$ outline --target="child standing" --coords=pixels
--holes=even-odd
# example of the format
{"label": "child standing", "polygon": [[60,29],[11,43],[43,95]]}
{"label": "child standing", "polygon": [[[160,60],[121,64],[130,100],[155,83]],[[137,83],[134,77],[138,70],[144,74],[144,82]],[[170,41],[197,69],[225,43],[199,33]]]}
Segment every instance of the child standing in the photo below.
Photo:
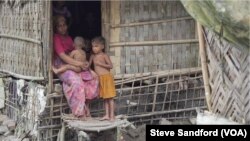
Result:
{"label": "child standing", "polygon": [[110,68],[111,70],[113,67],[112,63],[109,57],[106,53],[103,52],[105,45],[105,39],[102,37],[96,37],[91,41],[92,45],[92,49],[93,53],[90,58],[90,64],[93,63],[94,65],[94,69],[98,76],[99,76],[100,88],[100,98],[102,98],[104,99],[105,111],[105,115],[99,120],[108,120],[113,121],[115,120],[114,109],[114,99],[113,99],[116,95],[114,80],[113,76],[110,72]]}

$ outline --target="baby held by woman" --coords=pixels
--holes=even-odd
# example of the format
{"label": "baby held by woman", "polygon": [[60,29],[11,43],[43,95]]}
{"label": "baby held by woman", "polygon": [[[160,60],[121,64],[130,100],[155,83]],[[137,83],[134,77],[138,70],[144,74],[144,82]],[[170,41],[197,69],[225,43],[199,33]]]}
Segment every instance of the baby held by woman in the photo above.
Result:
{"label": "baby held by woman", "polygon": [[[74,50],[70,52],[69,56],[74,59],[78,61],[83,62],[85,64],[85,68],[89,68],[89,62],[87,60],[85,51],[82,49],[86,47],[86,46],[84,38],[80,37],[75,37],[73,46],[74,46],[75,49]],[[66,65],[63,65],[58,68],[52,67],[54,68],[52,68],[55,74],[63,73],[64,72],[68,70],[72,70],[76,72],[81,72],[81,76],[83,80],[92,80],[93,76],[96,76],[95,72],[91,71],[93,70],[86,69],[88,70],[83,70],[79,67],[74,66],[69,64],[64,64]]]}

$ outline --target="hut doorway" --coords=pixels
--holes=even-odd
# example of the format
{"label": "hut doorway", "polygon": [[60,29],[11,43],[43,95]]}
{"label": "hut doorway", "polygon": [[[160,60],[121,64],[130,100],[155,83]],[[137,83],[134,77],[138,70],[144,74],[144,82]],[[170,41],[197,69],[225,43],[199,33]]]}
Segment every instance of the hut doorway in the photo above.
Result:
{"label": "hut doorway", "polygon": [[[69,24],[69,35],[73,38],[77,36],[81,36],[85,38],[85,39],[89,39],[89,40],[96,36],[100,36],[101,34],[101,2],[99,1],[65,1],[64,4],[66,6],[70,13]],[[53,3],[54,7],[57,3],[57,1],[54,1]]]}

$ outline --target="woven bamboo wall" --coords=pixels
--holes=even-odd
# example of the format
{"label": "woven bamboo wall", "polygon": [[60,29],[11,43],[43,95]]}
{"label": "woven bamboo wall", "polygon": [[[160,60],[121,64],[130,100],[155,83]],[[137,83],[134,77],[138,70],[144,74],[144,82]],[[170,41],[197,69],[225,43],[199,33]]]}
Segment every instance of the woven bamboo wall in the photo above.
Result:
{"label": "woven bamboo wall", "polygon": [[48,40],[49,34],[48,25],[50,22],[46,22],[48,15],[45,11],[49,9],[45,5],[49,2],[41,1],[37,1],[29,0],[31,1],[25,0],[27,1],[1,1],[0,4],[0,51],[0,71],[5,72],[20,78],[35,79],[41,80],[47,77],[48,67],[47,63],[49,58],[48,45]]}
{"label": "woven bamboo wall", "polygon": [[[110,18],[109,25],[110,23],[109,49],[112,61],[115,67],[113,71],[116,74],[121,74],[142,73],[159,71],[164,70],[171,70],[175,69],[196,67],[199,66],[198,51],[198,42],[196,33],[195,22],[185,10],[179,1],[117,1],[110,4]],[[108,21],[106,15],[104,15],[104,21]]]}
{"label": "woven bamboo wall", "polygon": [[250,58],[249,51],[247,52],[241,51],[237,49],[234,45],[229,43],[224,40],[220,38],[212,32],[206,31],[207,47],[208,61],[209,77],[209,81],[211,89],[211,101],[212,111],[220,114],[226,117],[241,123],[250,123],[250,83],[249,74],[250,66],[249,68],[250,62]]}

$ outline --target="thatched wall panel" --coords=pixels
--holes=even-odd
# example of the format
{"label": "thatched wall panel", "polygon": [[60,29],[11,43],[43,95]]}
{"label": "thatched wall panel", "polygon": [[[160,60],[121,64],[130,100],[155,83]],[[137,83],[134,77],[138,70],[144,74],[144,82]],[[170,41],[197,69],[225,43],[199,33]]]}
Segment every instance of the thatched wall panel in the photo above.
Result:
{"label": "thatched wall panel", "polygon": [[44,1],[11,1],[9,2],[1,2],[0,5],[0,49],[2,50],[0,53],[0,70],[2,71],[21,78],[36,79],[43,79],[47,76],[47,72],[43,69],[48,67],[44,65],[48,58],[44,58],[44,54],[49,54],[43,47],[47,48],[49,46],[43,46],[44,40],[42,36],[42,31],[47,29],[42,28],[45,22],[44,10],[47,10],[44,5]]}

